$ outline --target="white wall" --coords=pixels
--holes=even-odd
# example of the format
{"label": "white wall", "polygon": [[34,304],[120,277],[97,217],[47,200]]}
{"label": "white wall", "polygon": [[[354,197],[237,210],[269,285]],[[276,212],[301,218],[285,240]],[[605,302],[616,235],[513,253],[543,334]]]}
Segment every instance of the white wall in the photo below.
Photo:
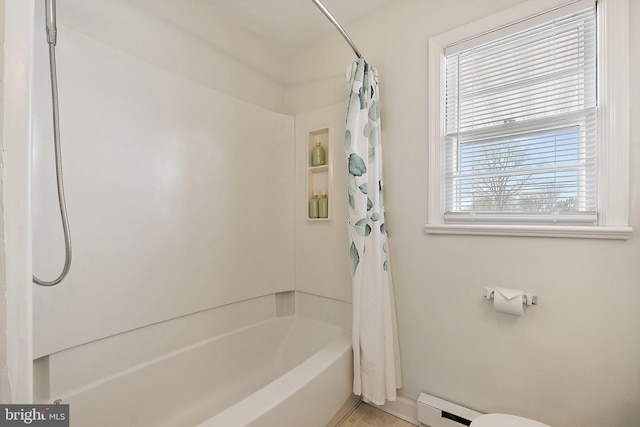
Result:
{"label": "white wall", "polygon": [[[58,67],[65,184],[75,259],[68,278],[54,289],[34,287],[34,352],[38,357],[129,330],[227,304],[294,288],[293,171],[293,118],[273,111],[282,108],[285,90],[269,76],[277,51],[263,52],[268,46],[245,33],[245,39],[234,38],[241,30],[227,23],[224,40],[230,50],[222,54],[201,35],[184,34],[160,12],[149,14],[141,3],[97,2],[83,10],[80,3],[61,1],[59,10]],[[46,46],[44,32],[36,34],[33,165],[33,261],[35,274],[44,280],[56,276],[63,261],[63,246],[55,191]],[[233,74],[236,81],[219,83],[216,77]],[[252,92],[262,82],[273,83]],[[193,63],[199,57],[201,69]],[[225,84],[225,93],[217,88]],[[250,64],[242,58],[252,57]],[[101,20],[112,20],[107,26]]]}
{"label": "white wall", "polygon": [[[640,240],[637,235],[640,229],[640,172],[639,121],[631,121],[631,224],[636,231],[630,241],[497,237],[434,236],[422,231],[427,219],[427,39],[474,20],[519,4],[521,0],[432,0],[400,0],[344,26],[369,61],[378,68],[380,77],[386,194],[404,382],[400,395],[415,400],[421,390],[483,412],[507,412],[533,418],[557,427],[626,427],[637,424],[640,414],[640,341],[636,338],[640,315],[637,302],[640,298]],[[288,104],[292,112],[297,114],[344,102],[344,71],[353,59],[352,52],[336,32],[290,58]],[[528,289],[539,294],[539,306],[529,309],[521,319],[494,312],[482,296],[482,286],[504,286]],[[631,77],[640,73],[640,3],[632,0],[630,4],[631,52]],[[631,79],[631,118],[636,117],[640,107],[640,83]],[[341,251],[345,242],[336,238],[333,251]]]}
{"label": "white wall", "polygon": [[[10,400],[10,391],[7,362],[6,317],[6,294],[5,267],[4,263],[5,259],[5,248],[2,244],[0,247],[0,344],[0,402],[6,402]],[[2,135],[4,118],[4,33],[5,25],[4,0],[0,0],[0,33],[2,36],[0,39],[0,133]],[[0,225],[0,237],[4,242],[4,221]],[[0,185],[0,198],[3,198],[3,189]]]}
{"label": "white wall", "polygon": [[29,215],[30,209],[29,185],[30,169],[30,147],[31,133],[30,108],[32,56],[34,0],[11,0],[5,2],[4,43],[4,106],[2,153],[3,170],[2,183],[2,209],[4,229],[3,245],[5,274],[2,279],[6,292],[6,304],[2,308],[6,321],[6,333],[7,347],[6,362],[10,395],[6,402],[17,403],[31,401],[33,385],[32,366],[32,343],[31,240]]}

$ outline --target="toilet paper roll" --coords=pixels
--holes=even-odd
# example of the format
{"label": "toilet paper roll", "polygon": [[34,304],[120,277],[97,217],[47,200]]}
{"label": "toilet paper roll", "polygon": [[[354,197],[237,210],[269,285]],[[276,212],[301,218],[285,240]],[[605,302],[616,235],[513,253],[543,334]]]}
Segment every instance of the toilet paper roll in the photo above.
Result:
{"label": "toilet paper roll", "polygon": [[494,308],[496,311],[517,316],[522,316],[524,313],[524,308],[523,301],[524,291],[515,289],[501,288],[495,288],[494,297]]}

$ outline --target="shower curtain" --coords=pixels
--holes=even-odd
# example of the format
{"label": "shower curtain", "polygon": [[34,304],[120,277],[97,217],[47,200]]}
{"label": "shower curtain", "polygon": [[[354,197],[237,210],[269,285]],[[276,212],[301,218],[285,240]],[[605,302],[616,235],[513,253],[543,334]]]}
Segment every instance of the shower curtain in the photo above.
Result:
{"label": "shower curtain", "polygon": [[364,401],[382,405],[387,400],[396,401],[396,389],[401,387],[401,379],[397,331],[383,200],[382,155],[377,71],[362,58],[353,63],[348,73],[350,90],[345,138],[345,147],[348,164],[348,186],[350,254],[353,282],[353,309],[354,393],[362,397]]}

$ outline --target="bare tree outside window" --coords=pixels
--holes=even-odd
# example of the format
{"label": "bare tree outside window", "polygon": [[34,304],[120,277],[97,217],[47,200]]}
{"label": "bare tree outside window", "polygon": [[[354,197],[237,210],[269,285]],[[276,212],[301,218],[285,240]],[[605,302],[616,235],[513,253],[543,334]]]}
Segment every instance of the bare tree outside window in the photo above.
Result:
{"label": "bare tree outside window", "polygon": [[473,211],[493,211],[508,212],[520,208],[513,202],[520,198],[523,189],[529,181],[531,174],[522,174],[515,172],[528,165],[528,159],[527,150],[523,150],[514,143],[508,143],[485,150],[481,160],[477,165],[481,170],[485,171],[486,175],[473,184],[474,201],[473,202]]}
{"label": "bare tree outside window", "polygon": [[[515,137],[505,141],[469,142],[461,147],[459,188],[461,210],[479,212],[534,213],[570,212],[579,210],[579,193],[581,187],[579,169],[579,159],[580,144],[577,130],[572,129],[555,133],[542,133],[527,138]],[[559,150],[563,153],[560,155],[554,154]]]}

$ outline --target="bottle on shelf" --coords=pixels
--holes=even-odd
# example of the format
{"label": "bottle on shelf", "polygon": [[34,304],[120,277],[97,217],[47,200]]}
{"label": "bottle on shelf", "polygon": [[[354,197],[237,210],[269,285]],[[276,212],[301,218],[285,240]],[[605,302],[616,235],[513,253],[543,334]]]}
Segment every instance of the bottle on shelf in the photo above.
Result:
{"label": "bottle on shelf", "polygon": [[325,164],[325,151],[321,144],[319,138],[316,138],[315,146],[313,147],[312,152],[312,166],[320,166]]}
{"label": "bottle on shelf", "polygon": [[312,195],[311,199],[309,202],[309,218],[318,218],[319,216],[319,206],[318,195],[314,192]]}
{"label": "bottle on shelf", "polygon": [[321,218],[328,218],[328,196],[324,190],[321,196],[321,197],[318,201],[318,217]]}

